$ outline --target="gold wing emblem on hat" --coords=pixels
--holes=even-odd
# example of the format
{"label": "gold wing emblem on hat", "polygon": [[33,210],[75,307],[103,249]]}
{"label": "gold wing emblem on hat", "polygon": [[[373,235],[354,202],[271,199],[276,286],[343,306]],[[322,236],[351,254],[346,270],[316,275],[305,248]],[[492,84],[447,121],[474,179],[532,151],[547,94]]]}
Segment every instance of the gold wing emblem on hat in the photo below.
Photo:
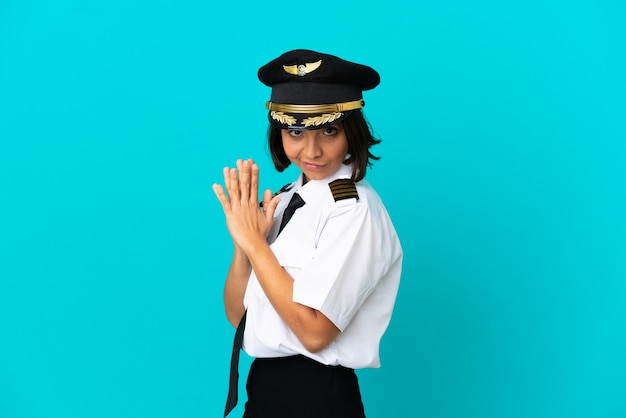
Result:
{"label": "gold wing emblem on hat", "polygon": [[314,71],[320,67],[322,60],[312,63],[308,63],[297,65],[291,65],[289,66],[283,65],[284,70],[288,73],[293,75],[304,76]]}

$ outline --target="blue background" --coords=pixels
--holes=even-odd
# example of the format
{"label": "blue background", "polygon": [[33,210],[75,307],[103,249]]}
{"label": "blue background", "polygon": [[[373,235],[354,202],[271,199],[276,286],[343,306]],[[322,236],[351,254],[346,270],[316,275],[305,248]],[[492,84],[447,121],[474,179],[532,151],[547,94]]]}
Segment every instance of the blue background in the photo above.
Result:
{"label": "blue background", "polygon": [[312,48],[373,66],[382,74],[382,85],[365,95],[367,115],[383,142],[373,150],[383,157],[367,175],[385,201],[401,237],[406,254],[403,278],[394,317],[382,344],[382,369],[359,371],[367,417],[626,417],[626,144],[626,5],[622,0],[432,1],[251,2],[78,0],[36,1],[0,0],[0,416],[4,418],[41,417],[219,417],[223,411],[232,334],[222,310],[221,291],[232,248],[211,184],[221,181],[221,169],[238,158],[255,158],[262,168],[262,187],[275,189],[292,180],[297,173],[275,174],[265,146],[267,88],[256,80],[256,69],[288,49]]}

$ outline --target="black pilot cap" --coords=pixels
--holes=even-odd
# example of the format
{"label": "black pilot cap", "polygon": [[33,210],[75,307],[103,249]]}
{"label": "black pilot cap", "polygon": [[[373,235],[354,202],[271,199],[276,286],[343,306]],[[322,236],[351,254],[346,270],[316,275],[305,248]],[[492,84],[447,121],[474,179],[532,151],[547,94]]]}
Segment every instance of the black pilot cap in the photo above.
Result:
{"label": "black pilot cap", "polygon": [[339,122],[347,117],[353,110],[363,108],[362,91],[372,89],[380,83],[380,76],[375,70],[367,66],[347,61],[332,55],[302,49],[287,52],[260,68],[258,72],[259,81],[272,88],[270,101],[265,104],[269,111],[268,119],[271,124],[282,129],[319,129]]}

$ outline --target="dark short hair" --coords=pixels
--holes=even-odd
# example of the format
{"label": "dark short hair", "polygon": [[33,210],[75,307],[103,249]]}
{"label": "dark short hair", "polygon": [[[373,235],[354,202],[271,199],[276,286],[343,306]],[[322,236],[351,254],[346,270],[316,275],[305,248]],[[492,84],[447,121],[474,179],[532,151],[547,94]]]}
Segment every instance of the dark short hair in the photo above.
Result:
{"label": "dark short hair", "polygon": [[[355,110],[345,119],[341,123],[347,138],[349,158],[343,163],[347,165],[352,164],[353,168],[351,178],[355,182],[362,180],[365,176],[367,168],[372,166],[372,160],[377,160],[381,157],[374,156],[370,151],[371,147],[381,142],[373,136],[371,126],[365,118],[361,110]],[[279,172],[283,172],[291,163],[286,154],[283,147],[282,140],[281,129],[270,124],[268,131],[268,137],[270,153],[275,167]]]}

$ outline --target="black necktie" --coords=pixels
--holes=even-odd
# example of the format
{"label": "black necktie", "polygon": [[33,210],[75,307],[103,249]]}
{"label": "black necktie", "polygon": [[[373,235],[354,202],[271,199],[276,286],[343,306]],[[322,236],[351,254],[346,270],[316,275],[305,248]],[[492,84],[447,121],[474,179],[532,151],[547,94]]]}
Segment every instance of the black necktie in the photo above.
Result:
{"label": "black necktie", "polygon": [[240,351],[242,345],[246,319],[247,314],[247,310],[246,310],[237,328],[234,339],[232,352],[231,356],[230,375],[229,388],[225,410],[224,417],[226,417],[236,405],[238,400],[238,379],[239,375],[238,370],[238,366]]}
{"label": "black necktie", "polygon": [[[225,410],[224,417],[228,415],[236,405],[238,400],[238,379],[239,375],[238,370],[238,366],[240,351],[242,346],[246,320],[247,310],[246,310],[237,328],[234,339],[231,359],[229,388]],[[301,207],[305,204],[304,200],[296,193],[294,193],[287,207],[284,211],[278,234],[280,233],[289,221],[297,209]]]}
{"label": "black necktie", "polygon": [[302,207],[305,203],[298,193],[294,193],[287,207],[284,211],[281,223],[278,231],[278,235],[280,234],[295,212],[298,208]]}

